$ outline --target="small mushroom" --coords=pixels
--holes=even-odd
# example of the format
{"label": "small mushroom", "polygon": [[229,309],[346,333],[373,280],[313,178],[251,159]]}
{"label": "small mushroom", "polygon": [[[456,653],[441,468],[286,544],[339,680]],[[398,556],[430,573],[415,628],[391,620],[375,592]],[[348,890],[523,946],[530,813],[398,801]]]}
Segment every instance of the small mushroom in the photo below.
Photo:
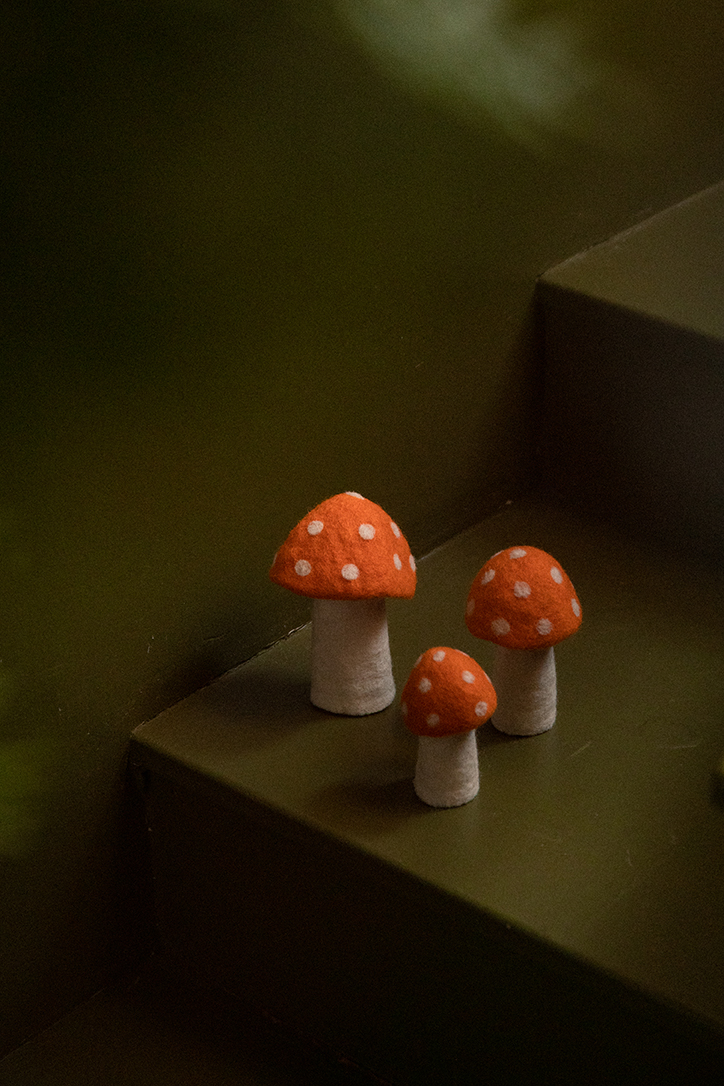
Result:
{"label": "small mushroom", "polygon": [[493,678],[498,696],[498,708],[492,722],[499,731],[512,735],[531,736],[547,730],[555,723],[557,703],[556,667],[553,646],[571,635],[579,628],[582,619],[581,604],[569,578],[560,565],[546,552],[530,546],[516,546],[497,552],[478,572],[469,591],[465,616],[467,627],[474,636],[495,643],[496,649]]}
{"label": "small mushroom", "polygon": [[313,598],[311,703],[335,714],[358,716],[379,712],[393,702],[395,689],[391,663],[385,597],[412,598],[416,587],[416,564],[401,530],[380,506],[352,491],[333,496],[311,510],[293,529],[275,557],[269,574],[272,581],[296,593]]}
{"label": "small mushroom", "polygon": [[496,694],[486,673],[468,654],[453,648],[438,646],[429,649],[418,658],[405,685],[401,700],[401,711],[407,728],[419,737],[418,752],[414,783],[415,792],[422,801],[431,806],[449,808],[463,805],[473,799],[479,791],[479,771],[475,730],[489,718],[496,708]]}

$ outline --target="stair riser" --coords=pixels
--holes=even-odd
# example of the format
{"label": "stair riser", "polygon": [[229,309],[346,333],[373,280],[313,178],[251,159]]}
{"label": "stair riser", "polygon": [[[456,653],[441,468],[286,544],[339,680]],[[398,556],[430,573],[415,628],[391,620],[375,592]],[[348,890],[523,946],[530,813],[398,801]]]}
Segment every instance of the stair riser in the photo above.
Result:
{"label": "stair riser", "polygon": [[603,516],[629,530],[683,548],[693,547],[705,555],[721,555],[724,532],[724,343],[579,293],[544,283],[540,293],[547,365],[544,455],[544,474],[550,488],[595,516]]}

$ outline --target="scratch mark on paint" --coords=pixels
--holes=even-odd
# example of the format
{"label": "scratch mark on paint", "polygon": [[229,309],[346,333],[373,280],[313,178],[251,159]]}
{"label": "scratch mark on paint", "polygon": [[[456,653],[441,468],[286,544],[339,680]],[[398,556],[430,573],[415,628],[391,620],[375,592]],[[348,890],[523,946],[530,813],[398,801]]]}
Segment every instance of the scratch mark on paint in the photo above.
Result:
{"label": "scratch mark on paint", "polygon": [[673,751],[677,750],[694,749],[702,745],[703,739],[697,739],[688,742],[677,744],[666,744],[658,745],[656,749],[663,750]]}

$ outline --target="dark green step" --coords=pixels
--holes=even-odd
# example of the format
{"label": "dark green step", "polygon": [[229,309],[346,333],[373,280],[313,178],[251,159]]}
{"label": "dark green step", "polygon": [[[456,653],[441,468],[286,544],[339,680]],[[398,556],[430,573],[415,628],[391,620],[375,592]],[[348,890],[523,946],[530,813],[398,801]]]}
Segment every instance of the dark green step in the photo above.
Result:
{"label": "dark green step", "polygon": [[545,273],[539,284],[546,362],[546,477],[548,485],[594,516],[607,518],[644,537],[654,535],[682,548],[696,547],[720,562],[724,551],[724,188],[721,183]]}
{"label": "dark green step", "polygon": [[[724,217],[724,184],[718,184],[548,271],[540,280],[538,296],[546,361],[545,472],[548,487],[593,517],[618,524],[639,537],[664,540],[684,554],[693,548],[720,565],[724,559]],[[724,808],[724,758],[714,786]]]}
{"label": "dark green step", "polygon": [[74,1010],[48,1029],[0,1062],[0,1083],[9,1086],[253,1086],[375,1086],[374,1079],[332,1053],[289,1032],[272,1019],[212,988],[198,989],[169,975],[158,961],[152,959],[142,972],[107,989]]}
{"label": "dark green step", "polygon": [[531,543],[552,552],[570,573],[585,607],[582,631],[558,649],[559,719],[553,730],[532,739],[509,739],[487,726],[479,732],[481,791],[472,804],[439,812],[422,806],[412,792],[415,745],[400,723],[397,704],[369,719],[338,718],[308,703],[308,628],[291,637],[135,731],[132,753],[148,804],[162,950],[184,973],[219,985],[395,1084],[562,1082],[718,1081],[724,1063],[724,815],[712,802],[712,777],[720,754],[724,705],[724,574],[692,553],[685,560],[570,514],[543,500],[510,507],[421,561],[417,596],[390,606],[391,643],[400,686],[419,652],[436,643],[460,647],[490,667],[489,647],[468,635],[462,615],[469,582],[486,557],[508,544]]}

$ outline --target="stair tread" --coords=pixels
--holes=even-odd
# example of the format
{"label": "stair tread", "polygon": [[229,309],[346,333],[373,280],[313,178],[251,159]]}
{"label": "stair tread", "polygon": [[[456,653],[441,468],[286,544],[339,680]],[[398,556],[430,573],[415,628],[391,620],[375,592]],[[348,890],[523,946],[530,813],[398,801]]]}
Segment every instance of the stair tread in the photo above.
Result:
{"label": "stair tread", "polygon": [[719,183],[667,209],[624,232],[579,254],[546,272],[541,281],[550,286],[579,292],[714,339],[724,339],[724,183]]}
{"label": "stair tread", "polygon": [[553,553],[569,572],[584,605],[584,627],[558,650],[559,716],[552,731],[530,739],[503,738],[489,724],[479,731],[481,791],[473,802],[455,810],[435,811],[419,803],[411,788],[416,743],[400,724],[398,698],[390,708],[369,718],[340,718],[316,709],[308,702],[309,631],[307,627],[135,730],[133,760],[149,770],[221,788],[229,801],[276,813],[407,874],[420,885],[529,934],[555,953],[571,957],[719,1033],[724,1029],[724,940],[722,936],[724,817],[712,801],[712,779],[721,751],[721,723],[724,707],[724,575],[691,558],[674,557],[537,498],[512,506],[441,547],[421,562],[416,599],[389,603],[390,637],[399,688],[417,656],[433,644],[466,650],[489,671],[493,650],[467,633],[462,611],[471,579],[489,555],[507,545],[531,543]]}
{"label": "stair tread", "polygon": [[236,1008],[232,1016],[227,995],[181,985],[153,960],[137,976],[118,982],[70,1012],[48,1029],[0,1061],[0,1081],[11,1086],[167,1086],[303,1086],[365,1086],[374,1082],[366,1072],[320,1048],[295,1036],[249,1007]]}

